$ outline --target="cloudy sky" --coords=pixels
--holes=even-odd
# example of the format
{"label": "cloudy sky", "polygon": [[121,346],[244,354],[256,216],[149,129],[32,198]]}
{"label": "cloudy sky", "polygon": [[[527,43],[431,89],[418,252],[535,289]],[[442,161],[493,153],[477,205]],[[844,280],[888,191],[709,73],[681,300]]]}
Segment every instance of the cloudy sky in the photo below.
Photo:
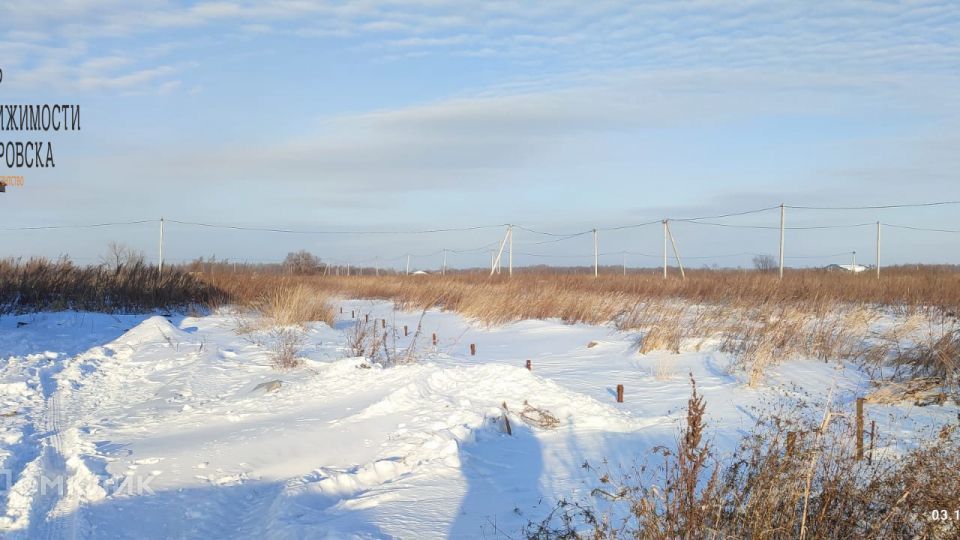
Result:
{"label": "cloudy sky", "polygon": [[[300,230],[396,231],[512,224],[558,234],[777,206],[853,206],[960,200],[960,5],[954,2],[592,1],[525,2],[417,0],[372,1],[182,2],[105,0],[5,0],[0,6],[0,103],[78,103],[82,109],[82,132],[53,135],[56,169],[19,171],[27,184],[0,196],[0,228],[159,219]],[[452,265],[477,265],[490,258],[487,245],[502,236],[502,228],[420,235],[300,235],[200,228],[170,223],[167,227],[167,258],[176,260],[211,254],[235,260],[272,260],[301,247],[330,259],[358,262],[376,257],[400,265],[405,254],[481,248],[449,256]],[[0,255],[70,255],[94,262],[110,239],[124,242],[156,257],[156,223],[95,229],[4,232]],[[676,222],[672,229],[689,264],[750,265],[750,253],[776,253],[778,231]],[[911,209],[848,211],[788,210],[788,225],[799,227],[885,223],[960,230],[960,205]],[[876,228],[791,229],[786,249],[796,265],[846,262],[855,249],[861,261],[872,262]],[[960,234],[884,228],[884,258],[889,262],[960,262]],[[590,263],[591,235],[566,239],[516,230],[517,263]],[[631,265],[655,265],[662,246],[662,229],[655,225],[599,233],[605,263],[619,264],[624,250]],[[777,226],[779,210],[718,220],[732,225]],[[414,267],[437,266],[439,256],[414,257]],[[1,134],[7,139],[33,139],[32,134]]]}

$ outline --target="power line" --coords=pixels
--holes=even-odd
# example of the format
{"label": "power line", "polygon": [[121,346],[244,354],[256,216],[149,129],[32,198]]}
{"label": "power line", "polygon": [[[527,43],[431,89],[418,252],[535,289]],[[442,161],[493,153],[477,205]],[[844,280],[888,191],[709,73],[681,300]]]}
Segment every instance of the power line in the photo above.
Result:
{"label": "power line", "polygon": [[303,230],[257,227],[239,226],[181,221],[166,218],[166,222],[184,225],[234,230],[283,233],[291,234],[343,235],[405,235],[428,234],[448,232],[462,232],[503,227],[507,225],[488,225],[468,227],[399,231],[355,231],[349,230],[343,231],[321,230]]}
{"label": "power line", "polygon": [[[780,230],[779,226],[748,225],[730,224],[712,222],[685,220],[680,220],[686,223],[693,224],[732,228],[764,229],[773,230]],[[818,226],[792,226],[784,227],[785,230],[806,230],[829,229],[854,228],[866,226],[875,225],[875,221],[870,223],[826,225]]]}
{"label": "power line", "polygon": [[116,226],[133,225],[149,223],[158,223],[160,220],[137,220],[139,221],[116,222],[99,223],[91,224],[69,225],[35,226],[28,226],[5,228],[0,229],[3,231],[15,231],[38,230],[65,229],[76,229],[95,228]]}
{"label": "power line", "polygon": [[881,223],[883,226],[896,228],[913,230],[918,231],[940,232],[947,233],[960,233],[960,230],[948,229],[928,228],[911,226],[891,224],[885,223]]}
{"label": "power line", "polygon": [[785,205],[786,208],[812,210],[859,210],[882,209],[926,207],[949,205],[955,205],[960,204],[960,201],[936,201],[938,202],[918,203],[895,204],[889,205],[853,206],[816,207],[812,206],[803,206]]}

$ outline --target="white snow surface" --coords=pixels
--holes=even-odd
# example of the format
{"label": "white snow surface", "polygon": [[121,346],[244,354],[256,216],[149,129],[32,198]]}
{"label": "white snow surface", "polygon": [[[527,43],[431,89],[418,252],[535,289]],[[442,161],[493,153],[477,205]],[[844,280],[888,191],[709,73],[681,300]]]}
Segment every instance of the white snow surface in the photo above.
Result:
{"label": "white snow surface", "polygon": [[[692,373],[707,403],[709,436],[722,448],[731,450],[770,403],[831,397],[842,409],[865,391],[869,378],[855,366],[811,360],[792,360],[773,368],[763,386],[749,389],[727,355],[712,350],[639,354],[634,345],[638,334],[615,331],[612,326],[568,325],[558,321],[526,321],[490,328],[449,312],[429,311],[423,316],[419,363],[393,367],[371,366],[362,358],[346,358],[351,309],[394,326],[416,328],[422,314],[397,311],[387,302],[342,301],[344,311],[333,328],[319,322],[308,326],[303,368],[280,372],[270,366],[270,333],[238,334],[237,315],[227,310],[203,317],[50,313],[0,317],[0,536],[7,538],[442,538],[518,537],[523,525],[543,519],[559,499],[586,495],[598,480],[583,462],[630,466],[656,446],[674,444],[690,392],[688,373]],[[957,407],[868,406],[881,431],[910,443],[934,427],[957,419]],[[553,430],[526,425],[517,415],[526,402],[549,411],[561,421]],[[512,437],[503,431],[502,403],[511,410]],[[616,384],[625,385],[625,403],[615,403]],[[255,387],[279,379],[279,390]],[[661,377],[666,364],[673,376]]]}

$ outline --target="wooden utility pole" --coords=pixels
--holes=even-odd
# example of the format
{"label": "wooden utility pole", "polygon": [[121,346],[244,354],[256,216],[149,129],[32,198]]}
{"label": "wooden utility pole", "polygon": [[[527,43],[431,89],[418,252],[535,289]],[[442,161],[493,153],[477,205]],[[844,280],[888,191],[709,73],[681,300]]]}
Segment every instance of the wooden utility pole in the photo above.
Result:
{"label": "wooden utility pole", "polygon": [[598,230],[593,228],[594,244],[594,263],[595,277],[598,277]]}
{"label": "wooden utility pole", "polygon": [[508,275],[512,277],[513,263],[513,226],[509,224],[508,228],[509,248],[509,257]]}
{"label": "wooden utility pole", "polygon": [[665,218],[662,222],[663,226],[663,252],[662,250],[663,258],[663,278],[666,279],[667,277],[667,246],[668,236],[667,225],[667,221]]}
{"label": "wooden utility pole", "polygon": [[783,280],[784,270],[784,242],[785,220],[785,205],[781,203],[780,208],[780,231],[779,254],[779,279]]}
{"label": "wooden utility pole", "polygon": [[159,252],[158,273],[158,277],[162,277],[164,257],[163,251],[164,245],[164,218],[162,217],[160,218],[159,241]]}
{"label": "wooden utility pole", "polygon": [[675,255],[676,260],[678,264],[681,276],[681,279],[685,279],[685,274],[675,241],[669,228],[669,224],[667,222],[666,228],[673,251]]}
{"label": "wooden utility pole", "polygon": [[881,238],[881,225],[880,221],[877,221],[876,234],[876,277],[879,281],[880,277],[880,267],[881,265],[880,260]]}

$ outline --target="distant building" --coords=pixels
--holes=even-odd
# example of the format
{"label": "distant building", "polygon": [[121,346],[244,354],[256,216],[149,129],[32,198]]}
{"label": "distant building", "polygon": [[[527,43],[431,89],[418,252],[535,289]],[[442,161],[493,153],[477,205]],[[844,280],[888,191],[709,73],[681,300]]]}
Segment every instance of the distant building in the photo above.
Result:
{"label": "distant building", "polygon": [[865,271],[869,269],[869,267],[863,265],[843,264],[832,264],[825,267],[825,270],[829,271],[833,271],[848,272],[857,273]]}

